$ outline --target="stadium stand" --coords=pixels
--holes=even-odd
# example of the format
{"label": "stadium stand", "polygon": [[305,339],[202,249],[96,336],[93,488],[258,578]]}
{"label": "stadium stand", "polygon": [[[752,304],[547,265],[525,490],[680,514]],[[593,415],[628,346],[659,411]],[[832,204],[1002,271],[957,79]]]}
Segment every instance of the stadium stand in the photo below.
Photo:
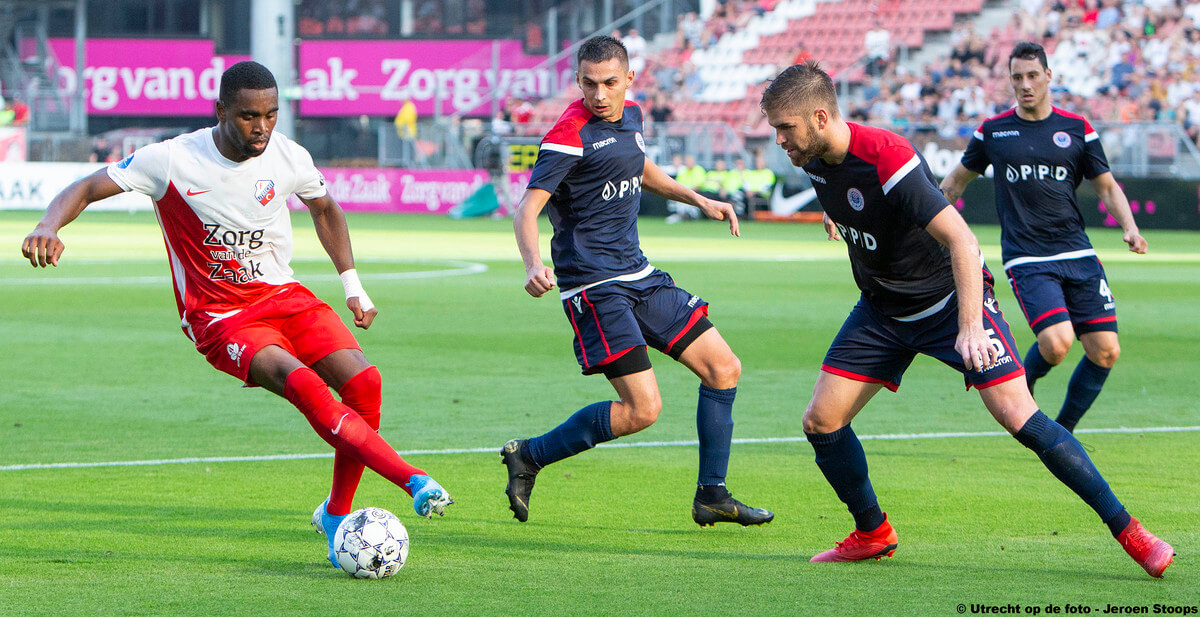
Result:
{"label": "stadium stand", "polygon": [[[1200,138],[1200,97],[1194,97],[1200,65],[1200,2],[1092,0],[1014,0],[992,4],[1008,9],[1008,22],[995,26],[980,20],[985,0],[849,0],[818,2],[814,0],[728,0],[719,4],[706,19],[693,13],[681,15],[674,36],[647,49],[647,67],[635,86],[640,103],[665,95],[672,120],[722,121],[746,138],[764,138],[771,135],[757,108],[765,82],[781,69],[807,56],[817,59],[838,81],[851,85],[848,114],[856,120],[899,130],[963,130],[1012,105],[1004,61],[1015,42],[1028,39],[1045,45],[1056,77],[1056,104],[1100,122],[1168,121],[1182,124],[1193,140]],[[892,49],[921,49],[933,34],[949,40],[948,52],[926,63],[899,62],[895,52],[874,77],[867,74],[865,37],[877,21],[885,25]],[[538,102],[528,129],[533,131],[553,121],[574,92],[568,90],[555,99]]]}

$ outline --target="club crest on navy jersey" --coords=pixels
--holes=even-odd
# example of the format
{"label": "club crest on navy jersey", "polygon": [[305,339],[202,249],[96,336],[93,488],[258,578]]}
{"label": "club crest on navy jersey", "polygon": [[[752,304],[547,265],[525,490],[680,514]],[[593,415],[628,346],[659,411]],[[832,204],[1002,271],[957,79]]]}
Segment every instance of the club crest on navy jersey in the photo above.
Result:
{"label": "club crest on navy jersey", "polygon": [[646,147],[644,139],[642,134],[640,131],[635,133],[635,139],[636,143],[643,153],[647,152],[646,151]]}
{"label": "club crest on navy jersey", "polygon": [[260,180],[256,182],[255,191],[255,199],[265,207],[275,196],[275,183],[271,180]]}
{"label": "club crest on navy jersey", "polygon": [[859,189],[855,188],[850,188],[847,193],[847,199],[852,209],[856,211],[862,211],[865,206],[865,201],[863,195]]}
{"label": "club crest on navy jersey", "polygon": [[1071,144],[1071,138],[1069,134],[1064,131],[1058,131],[1053,134],[1053,141],[1055,145],[1061,148],[1068,148]]}

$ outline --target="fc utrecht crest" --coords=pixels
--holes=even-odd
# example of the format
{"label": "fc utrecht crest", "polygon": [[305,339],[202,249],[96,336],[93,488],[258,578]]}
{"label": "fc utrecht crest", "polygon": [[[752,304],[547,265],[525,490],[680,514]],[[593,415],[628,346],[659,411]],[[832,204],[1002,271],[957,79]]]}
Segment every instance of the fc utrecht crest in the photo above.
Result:
{"label": "fc utrecht crest", "polygon": [[256,182],[255,191],[255,199],[265,207],[275,196],[275,185],[273,180],[260,180]]}

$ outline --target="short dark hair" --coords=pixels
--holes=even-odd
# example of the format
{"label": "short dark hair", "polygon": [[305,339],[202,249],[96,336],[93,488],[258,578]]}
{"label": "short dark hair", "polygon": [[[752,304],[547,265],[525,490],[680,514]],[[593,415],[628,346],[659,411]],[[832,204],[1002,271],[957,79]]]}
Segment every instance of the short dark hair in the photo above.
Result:
{"label": "short dark hair", "polygon": [[763,93],[760,105],[763,111],[786,109],[793,110],[803,110],[809,107],[825,106],[831,114],[838,114],[836,92],[831,78],[819,65],[817,61],[809,59],[803,63],[791,66],[780,73],[768,86]]}
{"label": "short dark hair", "polygon": [[1008,63],[1010,68],[1013,59],[1038,60],[1043,69],[1047,69],[1048,65],[1046,53],[1043,47],[1039,44],[1032,42],[1026,41],[1018,43],[1010,54]]}
{"label": "short dark hair", "polygon": [[220,86],[219,99],[222,104],[226,106],[232,105],[238,92],[243,89],[260,90],[278,88],[276,81],[270,70],[261,64],[253,61],[242,61],[231,66],[222,74]]}
{"label": "short dark hair", "polygon": [[590,38],[582,44],[577,53],[577,68],[585,61],[596,63],[602,63],[617,57],[622,65],[627,69],[629,65],[628,53],[622,42],[610,36],[601,35]]}

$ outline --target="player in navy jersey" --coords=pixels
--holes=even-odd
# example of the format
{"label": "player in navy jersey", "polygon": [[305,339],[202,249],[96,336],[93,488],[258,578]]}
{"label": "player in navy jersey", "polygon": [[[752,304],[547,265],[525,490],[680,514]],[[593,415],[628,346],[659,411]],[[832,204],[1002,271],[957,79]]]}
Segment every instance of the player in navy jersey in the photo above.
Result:
{"label": "player in navy jersey", "polygon": [[934,357],[964,373],[968,388],[974,386],[995,419],[1042,460],[1046,467],[1097,512],[1123,547],[1150,575],[1159,577],[1173,559],[1173,547],[1152,535],[1127,513],[1071,433],[1040,412],[1022,379],[1023,369],[1014,352],[1014,340],[992,293],[990,273],[983,263],[975,237],[955,209],[943,198],[925,161],[907,140],[891,132],[846,122],[839,114],[832,80],[813,62],[785,69],[764,92],[761,106],[791,162],[808,173],[825,212],[827,232],[831,240],[845,238],[854,275],[862,294],[827,353],[803,419],[803,428],[816,453],[816,463],[854,518],[856,528],[846,540],[811,559],[818,562],[855,561],[893,555],[899,538],[879,505],[869,479],[864,451],[849,423],[881,388],[898,389],[903,373],[918,352]]}
{"label": "player in navy jersey", "polygon": [[1026,318],[1038,339],[1025,354],[1026,380],[1031,393],[1037,380],[1064,360],[1077,336],[1086,351],[1070,379],[1065,399],[1056,421],[1071,431],[1094,402],[1120,353],[1114,297],[1085,230],[1074,192],[1084,178],[1089,179],[1107,210],[1123,228],[1123,239],[1133,253],[1145,254],[1148,245],[1136,226],[1126,197],[1111,173],[1098,135],[1085,118],[1053,107],[1049,97],[1051,74],[1042,46],[1027,42],[1016,45],[1009,59],[1010,78],[1018,106],[986,121],[976,130],[958,167],[942,181],[941,188],[951,202],[957,201],[968,183],[991,166],[995,171],[995,201],[1002,228],[1003,267]]}
{"label": "player in navy jersey", "polygon": [[[526,269],[525,291],[538,298],[558,285],[565,314],[575,334],[575,354],[584,374],[605,374],[620,398],[585,406],[549,433],[529,439],[513,439],[500,452],[508,471],[507,495],[515,518],[524,523],[528,519],[529,500],[538,471],[545,466],[591,448],[596,444],[645,429],[655,421],[663,405],[646,346],[651,346],[687,366],[701,379],[697,416],[700,460],[697,489],[692,509],[693,520],[702,526],[723,522],[760,525],[772,521],[773,513],[735,501],[724,485],[732,437],[732,406],[741,369],[739,360],[707,318],[707,302],[676,286],[668,274],[653,267],[641,252],[636,228],[642,188],[673,200],[694,205],[711,218],[729,221],[731,233],[738,236],[738,221],[730,204],[707,199],[679,185],[645,156],[641,109],[624,96],[634,77],[624,45],[612,37],[602,36],[587,40],[578,51],[577,81],[584,98],[571,104],[543,140],[531,179],[514,219],[516,237]],[[554,231],[551,247],[554,270],[544,265],[539,250],[537,216],[547,204]]]}

